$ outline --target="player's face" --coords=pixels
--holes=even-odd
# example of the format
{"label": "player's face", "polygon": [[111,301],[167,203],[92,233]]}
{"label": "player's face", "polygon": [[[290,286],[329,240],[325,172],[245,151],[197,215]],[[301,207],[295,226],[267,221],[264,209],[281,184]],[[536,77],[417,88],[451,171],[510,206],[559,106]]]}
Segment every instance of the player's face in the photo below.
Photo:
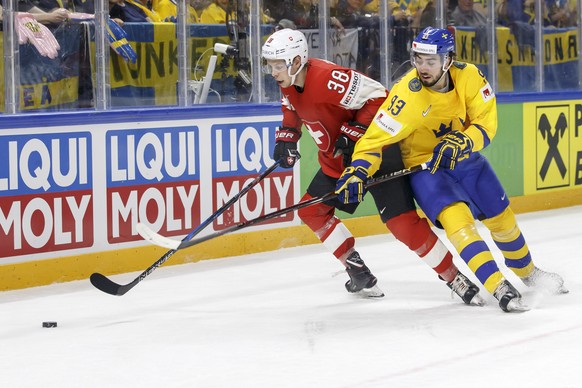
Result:
{"label": "player's face", "polygon": [[288,73],[288,68],[284,60],[267,60],[267,67],[268,71],[271,75],[276,81],[279,85],[281,87],[285,88],[291,86],[291,78]]}
{"label": "player's face", "polygon": [[414,53],[413,58],[413,63],[417,70],[420,80],[424,86],[429,87],[438,86],[436,83],[443,79],[442,75],[443,71],[443,56],[438,54],[424,54]]}
{"label": "player's face", "polygon": [[229,0],[216,0],[216,4],[222,8],[225,9],[227,9],[229,5]]}

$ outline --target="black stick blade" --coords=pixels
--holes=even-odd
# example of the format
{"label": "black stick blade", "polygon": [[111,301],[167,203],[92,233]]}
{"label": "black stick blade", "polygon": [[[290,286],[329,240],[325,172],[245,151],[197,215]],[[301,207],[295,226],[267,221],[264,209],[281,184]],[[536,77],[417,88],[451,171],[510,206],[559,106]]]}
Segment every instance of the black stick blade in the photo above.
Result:
{"label": "black stick blade", "polygon": [[119,296],[123,295],[133,287],[133,284],[131,283],[127,285],[120,285],[114,282],[105,276],[99,273],[93,273],[90,277],[90,282],[98,289],[104,292],[112,295]]}

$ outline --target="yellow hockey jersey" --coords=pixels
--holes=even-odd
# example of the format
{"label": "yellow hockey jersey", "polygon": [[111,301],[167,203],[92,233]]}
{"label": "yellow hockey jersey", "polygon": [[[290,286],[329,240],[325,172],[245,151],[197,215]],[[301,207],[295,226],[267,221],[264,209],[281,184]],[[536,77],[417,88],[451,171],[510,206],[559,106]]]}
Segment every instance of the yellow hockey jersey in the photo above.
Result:
{"label": "yellow hockey jersey", "polygon": [[405,167],[411,167],[428,161],[432,156],[433,149],[442,137],[451,131],[464,131],[474,142],[473,151],[479,151],[489,144],[497,130],[497,112],[495,95],[484,75],[475,65],[455,61],[448,72],[452,86],[450,91],[441,93],[423,86],[418,77],[416,69],[409,71],[392,89],[388,97],[379,109],[363,137],[357,142],[352,160],[364,160],[370,163],[369,175],[373,175],[378,170],[381,160],[381,150],[388,145],[399,142]]}

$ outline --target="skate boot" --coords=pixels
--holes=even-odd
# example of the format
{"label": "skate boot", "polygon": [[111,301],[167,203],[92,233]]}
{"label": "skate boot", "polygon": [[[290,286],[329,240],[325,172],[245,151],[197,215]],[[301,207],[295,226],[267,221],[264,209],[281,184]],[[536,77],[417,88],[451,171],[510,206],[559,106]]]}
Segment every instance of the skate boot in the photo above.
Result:
{"label": "skate boot", "polygon": [[468,305],[472,304],[482,306],[485,304],[485,300],[478,294],[480,290],[474,283],[463,274],[459,270],[456,276],[452,281],[447,283],[447,286],[463,300]]}
{"label": "skate boot", "polygon": [[564,287],[564,282],[561,276],[557,274],[544,271],[534,266],[534,269],[530,275],[521,279],[528,287],[544,289],[553,294],[564,294],[570,291]]}
{"label": "skate boot", "polygon": [[350,278],[345,285],[347,291],[351,293],[357,293],[367,297],[383,297],[384,293],[380,290],[376,284],[377,283],[377,279],[371,272],[360,257],[358,252],[353,251],[345,262],[349,267],[345,269]]}
{"label": "skate boot", "polygon": [[530,308],[523,303],[521,294],[519,292],[509,281],[503,280],[496,289],[493,294],[495,298],[499,301],[499,305],[502,310],[506,312],[510,312],[517,311],[515,312],[528,311]]}

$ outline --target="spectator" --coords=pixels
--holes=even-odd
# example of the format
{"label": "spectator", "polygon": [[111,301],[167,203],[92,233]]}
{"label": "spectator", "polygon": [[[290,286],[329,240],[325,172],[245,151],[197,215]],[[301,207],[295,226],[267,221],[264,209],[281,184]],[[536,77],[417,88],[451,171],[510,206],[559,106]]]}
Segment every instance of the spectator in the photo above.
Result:
{"label": "spectator", "polygon": [[225,24],[227,19],[227,15],[228,13],[228,19],[232,20],[236,19],[236,14],[234,9],[230,5],[230,0],[215,0],[205,8],[200,15],[200,23],[205,24]]}
{"label": "spectator", "polygon": [[[228,0],[215,0],[211,3],[200,13],[200,23],[205,24],[224,24],[227,20],[237,20],[237,10],[233,8],[232,3]],[[262,19],[263,23],[270,24],[276,21],[262,11]]]}
{"label": "spectator", "polygon": [[[436,1],[428,0],[424,4],[422,8],[413,15],[413,20],[412,24],[413,28],[421,30],[425,28],[436,24]],[[447,26],[452,26],[456,24],[455,20],[452,16],[452,11],[457,7],[458,1],[456,0],[445,0],[445,7]]]}
{"label": "spectator", "polygon": [[[496,15],[500,24],[506,26],[510,26],[514,23],[534,24],[535,18],[535,0],[497,0],[496,2],[495,9]],[[544,2],[542,2],[544,9],[542,13],[544,19],[543,23],[545,27],[551,23],[547,16],[547,10]]]}
{"label": "spectator", "polygon": [[210,0],[190,0],[190,3],[192,7],[196,10],[197,15],[200,15],[203,10],[213,1]]}
{"label": "spectator", "polygon": [[[177,22],[177,17],[178,11],[176,2],[173,0],[152,0],[152,9],[158,16],[162,22]],[[191,24],[198,23],[199,18],[196,10],[193,5],[193,1],[188,1],[188,18],[187,23]]]}
{"label": "spectator", "polygon": [[392,15],[395,16],[402,12],[405,14],[408,20],[411,27],[417,28],[422,14],[428,3],[431,3],[431,0],[399,0],[397,1],[390,1],[389,3],[392,10]]}
{"label": "spectator", "polygon": [[559,28],[577,26],[576,19],[577,14],[576,11],[576,0],[546,0],[545,3],[548,14],[548,18],[551,25]]}
{"label": "spectator", "polygon": [[[276,30],[284,28],[298,29],[317,29],[319,26],[318,0],[287,0],[279,4],[280,10],[276,13],[278,22],[275,28]],[[335,16],[330,18],[330,25],[338,30],[343,31],[343,26]],[[274,4],[266,8],[265,12],[269,12],[273,16],[271,9],[274,5]]]}
{"label": "spectator", "polygon": [[31,13],[34,17],[39,23],[48,25],[52,24],[57,25],[67,20],[68,18],[68,13],[67,9],[58,6],[56,2],[54,3],[52,7],[44,9],[36,5],[28,0],[22,0],[18,2],[18,11]]}
{"label": "spectator", "polygon": [[296,0],[263,0],[263,6],[264,12],[276,20],[279,21],[283,19],[287,19],[291,20],[290,16],[293,14],[294,5]]}
{"label": "spectator", "polygon": [[26,0],[20,0],[19,3],[30,3],[33,5],[46,12],[49,12],[59,8],[66,9],[72,12],[87,13],[94,14],[95,11],[94,6],[94,1],[92,0]]}
{"label": "spectator", "polygon": [[[486,15],[487,5],[487,0],[473,0],[473,8],[478,12],[484,15]],[[452,2],[449,2],[449,6],[452,7],[451,10],[455,8],[455,6],[452,6]]]}
{"label": "spectator", "polygon": [[[34,46],[40,55],[52,59],[57,58],[60,46],[53,35],[47,27],[41,24],[35,19],[33,15],[27,12],[17,12],[15,17],[16,27],[19,43],[21,45],[28,43]],[[3,24],[3,8],[0,3],[0,31],[2,30]]]}
{"label": "spectator", "polygon": [[[529,46],[533,49],[535,46],[535,29],[534,25],[535,19],[535,0],[500,0],[496,5],[495,11],[500,25],[509,27],[511,32],[514,36],[521,51]],[[547,10],[544,2],[542,2],[543,8],[543,25],[546,26],[550,25],[550,21],[547,16]]]}
{"label": "spectator", "polygon": [[339,0],[336,7],[332,11],[332,16],[336,17],[342,25],[346,28],[355,28],[360,27],[366,21],[364,18],[371,15],[366,13],[364,9],[364,0]]}
{"label": "spectator", "polygon": [[84,13],[94,14],[95,12],[94,1],[92,0],[73,0],[73,8],[71,11],[77,12]]}
{"label": "spectator", "polygon": [[139,2],[132,0],[109,0],[110,10],[109,14],[112,19],[119,19],[124,22],[159,22],[162,20],[152,11]]}
{"label": "spectator", "polygon": [[293,21],[297,28],[310,29],[318,28],[318,0],[297,0],[291,10],[291,14],[287,15],[287,19]]}
{"label": "spectator", "polygon": [[435,24],[436,18],[436,9],[434,1],[428,1],[422,10],[418,11],[415,18],[414,27],[417,28],[423,29],[427,27]]}
{"label": "spectator", "polygon": [[454,25],[460,26],[473,27],[475,28],[475,42],[480,51],[481,55],[486,56],[487,54],[487,44],[488,40],[487,27],[487,18],[485,14],[477,10],[475,6],[474,0],[458,0],[457,6],[454,9],[451,14],[451,20],[454,21]]}
{"label": "spectator", "polygon": [[379,49],[379,18],[368,13],[364,9],[364,0],[339,0],[336,6],[331,11],[332,19],[338,21],[344,28],[357,29],[358,51],[355,68],[369,77],[373,79],[378,80],[380,76]]}
{"label": "spectator", "polygon": [[483,14],[479,12],[474,8],[474,4],[473,0],[458,0],[458,5],[453,11],[451,15],[456,25],[461,26],[465,26],[478,27],[485,26],[487,21],[487,17]]}

